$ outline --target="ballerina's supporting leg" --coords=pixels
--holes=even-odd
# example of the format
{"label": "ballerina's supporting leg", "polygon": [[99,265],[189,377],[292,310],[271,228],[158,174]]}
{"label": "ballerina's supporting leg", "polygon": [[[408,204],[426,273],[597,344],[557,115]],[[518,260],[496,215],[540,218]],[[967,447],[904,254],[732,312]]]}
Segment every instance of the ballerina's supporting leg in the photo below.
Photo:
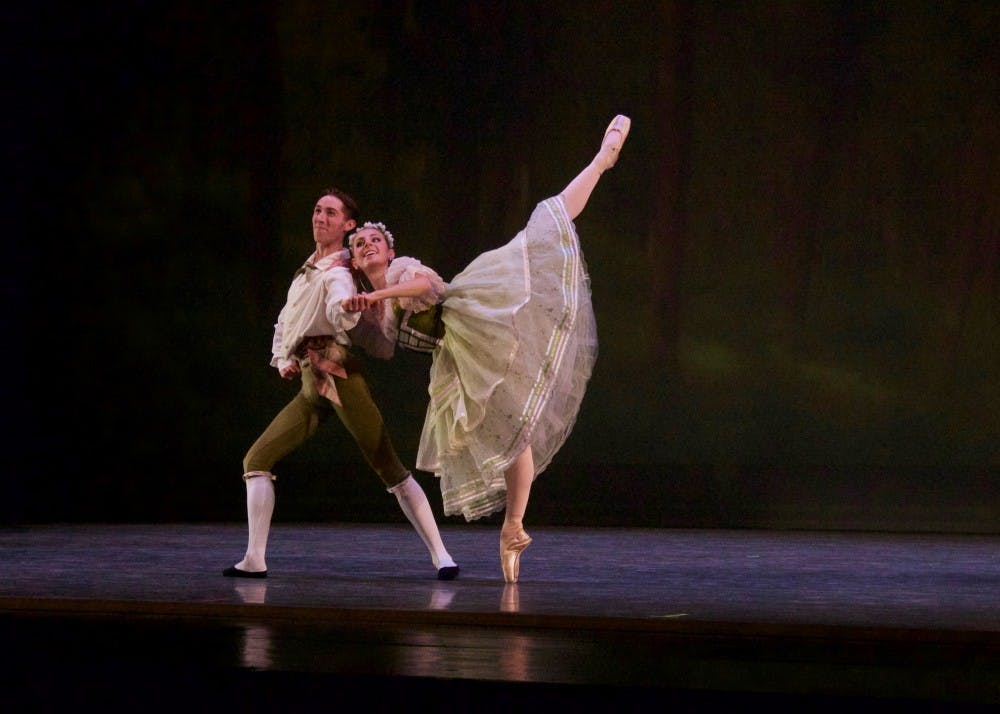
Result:
{"label": "ballerina's supporting leg", "polygon": [[590,164],[573,179],[561,193],[571,220],[576,218],[582,211],[602,174],[616,163],[618,156],[630,129],[630,118],[618,114],[607,128],[601,147]]}
{"label": "ballerina's supporting leg", "polygon": [[523,520],[529,499],[531,487],[534,477],[533,453],[529,444],[505,472],[506,492],[506,504],[505,517],[500,536],[500,555],[502,569],[505,581],[509,583],[517,583],[519,575],[519,562],[521,554],[530,544],[532,540],[523,528]]}

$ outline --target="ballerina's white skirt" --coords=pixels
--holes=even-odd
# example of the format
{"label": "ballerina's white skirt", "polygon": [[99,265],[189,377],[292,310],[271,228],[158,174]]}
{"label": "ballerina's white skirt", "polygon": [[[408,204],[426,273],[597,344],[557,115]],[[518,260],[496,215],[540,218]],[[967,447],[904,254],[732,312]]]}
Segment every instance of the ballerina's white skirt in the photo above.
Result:
{"label": "ballerina's white skirt", "polygon": [[443,301],[442,318],[446,328],[442,344],[434,350],[430,374],[429,403],[418,452],[417,468],[439,476],[445,515],[463,515],[469,522],[505,508],[506,488],[503,473],[529,443],[532,449],[536,476],[547,467],[572,430],[597,354],[596,325],[592,307],[589,279],[576,231],[560,196],[538,203],[525,228],[504,246],[481,254],[451,281]]}

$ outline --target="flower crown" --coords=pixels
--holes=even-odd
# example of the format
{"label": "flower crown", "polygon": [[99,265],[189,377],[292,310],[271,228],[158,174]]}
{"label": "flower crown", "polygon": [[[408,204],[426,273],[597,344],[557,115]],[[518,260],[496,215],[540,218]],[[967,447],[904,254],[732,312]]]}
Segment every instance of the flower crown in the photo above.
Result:
{"label": "flower crown", "polygon": [[367,221],[355,230],[355,233],[364,229],[375,229],[382,233],[386,239],[390,248],[394,248],[394,236],[387,228],[383,222],[375,222]]}

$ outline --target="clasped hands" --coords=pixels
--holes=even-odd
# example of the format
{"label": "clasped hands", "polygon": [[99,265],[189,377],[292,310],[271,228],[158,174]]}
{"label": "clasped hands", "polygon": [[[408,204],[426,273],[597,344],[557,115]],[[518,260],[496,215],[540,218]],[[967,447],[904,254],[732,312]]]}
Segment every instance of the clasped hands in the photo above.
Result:
{"label": "clasped hands", "polygon": [[358,293],[341,301],[341,305],[342,309],[347,312],[360,312],[378,304],[379,298],[373,298],[369,293]]}

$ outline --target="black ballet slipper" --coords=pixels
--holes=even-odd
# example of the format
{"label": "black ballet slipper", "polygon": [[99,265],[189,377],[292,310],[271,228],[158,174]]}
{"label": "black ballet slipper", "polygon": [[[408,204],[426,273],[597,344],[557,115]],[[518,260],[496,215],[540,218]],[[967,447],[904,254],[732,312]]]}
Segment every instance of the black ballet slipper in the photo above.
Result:
{"label": "black ballet slipper", "polygon": [[223,575],[226,577],[249,578],[259,579],[267,577],[267,571],[253,572],[241,570],[234,566],[232,567],[228,567],[223,570]]}
{"label": "black ballet slipper", "polygon": [[437,580],[448,581],[453,580],[457,578],[459,573],[459,566],[455,565],[456,566],[447,566],[438,569]]}

